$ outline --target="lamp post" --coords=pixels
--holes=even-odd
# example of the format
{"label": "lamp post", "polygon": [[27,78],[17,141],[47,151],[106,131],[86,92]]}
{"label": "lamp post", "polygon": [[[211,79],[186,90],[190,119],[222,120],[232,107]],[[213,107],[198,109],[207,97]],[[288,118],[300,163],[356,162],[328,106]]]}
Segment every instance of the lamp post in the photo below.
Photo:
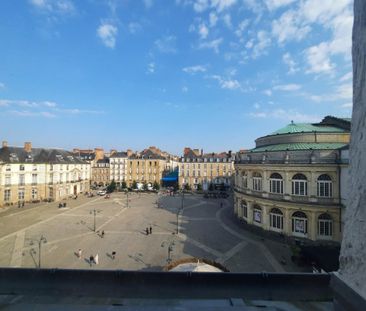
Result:
{"label": "lamp post", "polygon": [[94,222],[93,231],[96,232],[96,214],[101,212],[99,211],[101,210],[99,210],[94,209],[90,211],[90,214],[94,215]]}
{"label": "lamp post", "polygon": [[177,212],[177,225],[176,232],[178,236],[179,233],[179,216],[181,212],[182,214],[184,207],[184,190],[182,190],[182,197],[180,210],[178,207]]}
{"label": "lamp post", "polygon": [[[30,243],[30,245],[33,245],[34,242],[37,242],[38,246],[38,267],[40,270],[41,266],[41,252],[42,244],[47,242],[46,236],[45,238],[43,235],[43,233],[39,239],[32,239]],[[32,248],[31,250],[32,254],[36,254],[36,251]]]}

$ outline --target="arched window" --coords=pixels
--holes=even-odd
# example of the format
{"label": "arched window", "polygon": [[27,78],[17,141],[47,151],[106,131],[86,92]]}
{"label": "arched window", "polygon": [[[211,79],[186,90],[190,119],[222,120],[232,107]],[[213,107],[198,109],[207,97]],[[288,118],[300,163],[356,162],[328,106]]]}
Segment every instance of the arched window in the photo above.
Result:
{"label": "arched window", "polygon": [[298,211],[292,214],[292,232],[296,235],[298,235],[303,236],[307,234],[307,217],[305,213]]}
{"label": "arched window", "polygon": [[254,172],[253,175],[253,190],[257,191],[261,191],[262,189],[262,177],[260,173],[256,172]]}
{"label": "arched window", "polygon": [[317,196],[320,197],[332,197],[332,180],[329,175],[325,174],[323,174],[319,176],[317,180]]}
{"label": "arched window", "polygon": [[332,235],[333,228],[332,227],[333,224],[332,219],[330,215],[326,213],[322,213],[324,214],[319,215],[318,220],[318,235],[322,237],[331,237]]}
{"label": "arched window", "polygon": [[274,173],[270,175],[270,192],[273,193],[277,193],[282,194],[283,192],[283,179],[281,175],[277,173]]}
{"label": "arched window", "polygon": [[297,174],[293,176],[292,181],[292,195],[302,196],[306,196],[307,194],[307,179],[305,175],[301,174]]}
{"label": "arched window", "polygon": [[247,218],[248,216],[247,204],[246,201],[242,200],[241,202],[241,206],[243,218]]}
{"label": "arched window", "polygon": [[254,205],[253,210],[253,221],[257,223],[261,223],[262,221],[262,210],[260,206],[256,205]]}
{"label": "arched window", "polygon": [[241,184],[242,188],[247,188],[247,172],[243,171],[241,174],[241,179],[242,177],[241,181]]}
{"label": "arched window", "polygon": [[278,230],[282,230],[283,228],[283,214],[281,210],[277,208],[272,208],[270,212],[270,227],[273,229]]}

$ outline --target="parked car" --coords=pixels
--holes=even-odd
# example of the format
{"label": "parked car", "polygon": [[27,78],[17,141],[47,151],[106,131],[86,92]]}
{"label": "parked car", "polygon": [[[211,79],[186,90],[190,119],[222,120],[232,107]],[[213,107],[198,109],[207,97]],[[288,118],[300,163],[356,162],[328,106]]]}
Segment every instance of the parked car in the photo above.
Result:
{"label": "parked car", "polygon": [[105,194],[108,193],[104,190],[100,190],[96,193],[101,196],[107,195]]}

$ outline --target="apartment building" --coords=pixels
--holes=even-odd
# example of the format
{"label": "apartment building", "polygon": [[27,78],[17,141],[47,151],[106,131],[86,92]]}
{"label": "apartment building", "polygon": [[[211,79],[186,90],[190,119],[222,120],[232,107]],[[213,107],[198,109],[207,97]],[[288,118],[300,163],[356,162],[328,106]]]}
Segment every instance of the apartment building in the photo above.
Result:
{"label": "apartment building", "polygon": [[182,187],[188,184],[192,189],[197,190],[201,189],[205,191],[210,189],[211,183],[213,188],[223,187],[230,187],[232,183],[232,177],[234,169],[234,155],[231,151],[219,153],[203,153],[203,150],[193,149],[186,147],[179,163],[179,185]]}
{"label": "apartment building", "polygon": [[23,147],[16,147],[8,146],[8,142],[4,141],[0,150],[0,206],[16,204],[19,202],[36,202],[44,200],[48,200],[57,201],[72,195],[76,195],[89,190],[91,170],[90,164],[84,161],[71,152],[59,149],[33,148],[31,142],[26,142]]}

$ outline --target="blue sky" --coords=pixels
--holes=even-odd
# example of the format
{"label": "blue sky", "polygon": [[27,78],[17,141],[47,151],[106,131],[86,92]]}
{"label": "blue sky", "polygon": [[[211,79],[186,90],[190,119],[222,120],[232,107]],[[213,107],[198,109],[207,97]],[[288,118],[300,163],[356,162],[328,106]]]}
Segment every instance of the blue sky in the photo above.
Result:
{"label": "blue sky", "polygon": [[10,145],[22,145],[24,141],[32,141],[34,146],[70,148],[92,148],[96,147],[140,150],[153,144],[174,154],[181,154],[184,147],[202,148],[206,151],[240,150],[253,147],[255,138],[267,134],[291,122],[316,122],[326,115],[350,117],[352,109],[351,33],[353,20],[352,0],[82,0],[26,0],[22,1],[4,0],[0,2],[0,140],[8,140]]}

